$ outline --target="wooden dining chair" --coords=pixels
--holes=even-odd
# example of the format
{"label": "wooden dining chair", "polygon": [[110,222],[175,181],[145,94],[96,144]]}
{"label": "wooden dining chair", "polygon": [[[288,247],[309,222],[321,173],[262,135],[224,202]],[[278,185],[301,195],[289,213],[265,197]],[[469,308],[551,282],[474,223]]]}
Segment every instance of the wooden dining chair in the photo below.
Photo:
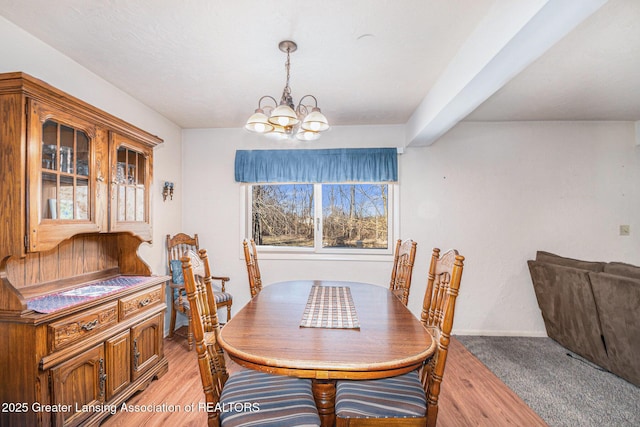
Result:
{"label": "wooden dining chair", "polygon": [[436,343],[436,349],[432,357],[426,361],[421,369],[399,376],[374,380],[362,380],[337,381],[336,390],[336,426],[387,426],[391,425],[414,426],[436,426],[439,394],[444,373],[455,309],[455,302],[458,295],[463,268],[464,257],[453,249],[441,255],[438,248],[433,250],[421,317],[421,321]]}
{"label": "wooden dining chair", "polygon": [[244,253],[246,264],[251,295],[252,298],[256,296],[262,289],[262,283],[257,254],[256,245],[253,239],[248,242],[246,238],[243,242]]}
{"label": "wooden dining chair", "polygon": [[[194,274],[191,258],[184,256],[181,260],[186,292],[192,315],[193,331],[195,339],[198,363],[207,411],[208,427],[233,427],[253,425],[321,426],[313,395],[310,380],[269,374],[251,370],[242,370],[230,376],[227,370],[223,352],[218,343],[220,330],[216,305],[211,297],[211,281],[209,276],[199,277]],[[208,270],[208,261],[205,250],[200,250],[199,257]]]}
{"label": "wooden dining chair", "polygon": [[412,277],[412,272],[416,255],[417,243],[410,239],[403,241],[398,238],[396,245],[394,257],[394,262],[391,276],[390,289],[405,305],[408,305],[409,296]]}
{"label": "wooden dining chair", "polygon": [[[193,349],[193,336],[190,309],[185,290],[181,264],[181,258],[185,255],[190,256],[194,264],[199,264],[198,257],[199,246],[198,235],[195,233],[193,237],[183,233],[179,233],[174,236],[166,235],[167,261],[169,271],[172,277],[169,286],[173,289],[170,320],[169,337],[173,337],[176,323],[177,313],[182,313],[188,318],[188,324],[187,341],[189,350]],[[210,278],[217,281],[221,284],[214,289],[214,296],[217,307],[227,307],[227,322],[231,317],[231,308],[233,301],[232,295],[225,290],[226,282],[230,281],[230,277],[216,276]],[[204,271],[202,266],[196,269],[196,274],[204,275]],[[210,275],[210,271],[206,274]]]}

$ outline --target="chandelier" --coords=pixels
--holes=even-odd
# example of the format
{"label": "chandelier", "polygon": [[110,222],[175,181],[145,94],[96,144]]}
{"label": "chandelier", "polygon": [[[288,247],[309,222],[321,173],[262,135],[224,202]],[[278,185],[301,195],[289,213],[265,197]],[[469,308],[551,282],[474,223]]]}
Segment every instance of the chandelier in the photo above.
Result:
{"label": "chandelier", "polygon": [[[292,138],[294,134],[297,139],[304,141],[316,140],[320,137],[320,133],[329,129],[328,120],[321,112],[317,104],[317,99],[312,95],[303,96],[297,106],[294,105],[289,84],[290,76],[290,53],[297,51],[297,44],[292,41],[286,40],[279,43],[279,49],[287,54],[287,59],[285,64],[286,74],[286,82],[279,105],[274,97],[266,95],[260,98],[254,114],[247,120],[245,128],[250,131],[265,134],[279,139]],[[263,100],[272,100],[274,105],[262,106]],[[303,104],[304,99],[313,99],[313,105]]]}

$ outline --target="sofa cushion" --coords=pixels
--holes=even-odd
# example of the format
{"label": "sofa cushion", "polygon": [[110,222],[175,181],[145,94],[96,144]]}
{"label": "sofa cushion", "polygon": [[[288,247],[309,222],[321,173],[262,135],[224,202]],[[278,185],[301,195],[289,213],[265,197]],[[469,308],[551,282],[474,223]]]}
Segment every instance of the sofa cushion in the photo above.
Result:
{"label": "sofa cushion", "polygon": [[530,271],[538,304],[541,310],[548,336],[570,350],[586,358],[595,363],[608,369],[608,361],[602,338],[602,333],[595,302],[589,278],[590,271],[542,262],[534,261],[528,261]]}
{"label": "sofa cushion", "polygon": [[609,370],[614,373],[634,384],[640,386],[640,330],[640,314],[637,309],[640,305],[640,280],[604,273],[590,273],[593,292],[600,316],[602,329],[605,339],[606,346],[609,357]]}
{"label": "sofa cushion", "polygon": [[640,267],[630,264],[623,263],[617,262],[612,262],[606,264],[604,268],[605,273],[617,275],[636,279],[640,279]]}
{"label": "sofa cushion", "polygon": [[559,256],[548,252],[538,251],[536,255],[536,261],[580,269],[596,272],[600,272],[604,271],[605,262],[597,262],[585,261]]}

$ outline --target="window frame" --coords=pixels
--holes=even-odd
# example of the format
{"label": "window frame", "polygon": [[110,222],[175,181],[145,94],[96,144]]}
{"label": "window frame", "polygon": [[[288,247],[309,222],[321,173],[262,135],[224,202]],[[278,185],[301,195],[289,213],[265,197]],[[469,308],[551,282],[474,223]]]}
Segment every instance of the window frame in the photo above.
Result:
{"label": "window frame", "polygon": [[[309,183],[314,189],[314,220],[315,225],[314,240],[314,246],[309,248],[301,247],[289,247],[262,245],[257,246],[260,251],[260,259],[302,260],[363,261],[387,261],[392,260],[396,241],[399,235],[399,188],[396,182],[375,183],[351,182],[343,182],[339,183]],[[332,248],[322,248],[322,228],[323,224],[322,205],[322,184],[328,185],[333,184],[372,184],[376,185],[383,184],[387,185],[388,221],[387,227],[388,233],[388,247],[384,249]],[[240,184],[241,215],[240,240],[251,238],[249,231],[252,227],[252,185],[280,185],[293,183],[282,183],[270,182],[268,183],[244,183]],[[315,202],[320,199],[320,203]]]}

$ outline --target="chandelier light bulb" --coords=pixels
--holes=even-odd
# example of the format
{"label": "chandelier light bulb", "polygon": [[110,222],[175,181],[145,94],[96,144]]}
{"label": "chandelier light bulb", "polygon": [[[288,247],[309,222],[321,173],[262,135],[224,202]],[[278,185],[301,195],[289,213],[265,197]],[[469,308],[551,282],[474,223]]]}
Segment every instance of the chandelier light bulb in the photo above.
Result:
{"label": "chandelier light bulb", "polygon": [[281,126],[277,125],[275,125],[272,131],[264,134],[268,137],[275,140],[285,140],[289,138],[289,134],[287,131],[287,129]]}
{"label": "chandelier light bulb", "polygon": [[275,108],[272,112],[268,122],[274,125],[278,125],[284,127],[293,126],[297,125],[300,121],[297,116],[294,110],[289,106],[285,104],[282,104]]}
{"label": "chandelier light bulb", "polygon": [[268,118],[262,109],[258,108],[255,112],[247,121],[245,125],[246,129],[252,132],[261,133],[265,133],[269,132],[273,130],[273,126],[268,122]]}
{"label": "chandelier light bulb", "polygon": [[308,130],[316,132],[321,132],[326,130],[330,127],[326,118],[321,112],[319,108],[315,107],[305,118],[301,126],[303,130]]}
{"label": "chandelier light bulb", "polygon": [[310,131],[300,130],[296,135],[296,139],[303,141],[310,141],[319,139],[320,135],[320,133],[318,132],[314,132]]}

